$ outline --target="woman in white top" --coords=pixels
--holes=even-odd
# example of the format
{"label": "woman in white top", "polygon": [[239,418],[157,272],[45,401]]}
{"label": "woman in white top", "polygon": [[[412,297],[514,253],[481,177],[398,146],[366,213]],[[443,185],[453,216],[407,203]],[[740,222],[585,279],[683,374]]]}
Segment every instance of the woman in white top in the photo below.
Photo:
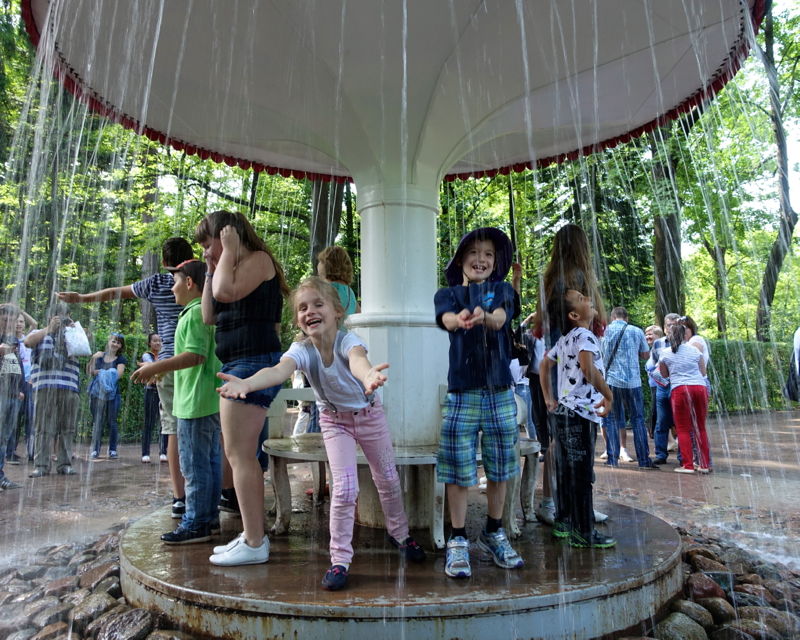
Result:
{"label": "woman in white top", "polygon": [[[688,345],[697,349],[703,354],[703,361],[707,369],[710,358],[710,352],[709,345],[702,336],[698,335],[697,325],[691,317],[687,316],[679,318],[678,323],[686,328],[686,340]],[[707,374],[705,376],[706,382],[708,381]]]}
{"label": "woman in white top", "polygon": [[692,450],[692,434],[697,445],[700,462],[699,473],[708,473],[710,463],[709,444],[705,426],[708,407],[708,392],[705,382],[706,368],[703,353],[698,349],[687,344],[687,328],[680,323],[670,328],[670,348],[662,351],[659,361],[659,366],[662,376],[669,377],[671,385],[671,403],[682,461],[675,471],[679,473],[694,473]]}

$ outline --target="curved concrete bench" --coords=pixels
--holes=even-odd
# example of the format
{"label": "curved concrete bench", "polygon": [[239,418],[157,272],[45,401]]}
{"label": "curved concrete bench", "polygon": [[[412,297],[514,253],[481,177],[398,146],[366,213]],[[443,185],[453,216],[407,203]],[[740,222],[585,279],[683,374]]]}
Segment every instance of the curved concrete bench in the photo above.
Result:
{"label": "curved concrete bench", "polygon": [[[270,532],[275,535],[287,533],[291,519],[292,507],[291,488],[288,475],[288,465],[290,461],[315,463],[312,468],[314,474],[313,501],[319,504],[324,498],[327,455],[321,433],[302,434],[290,437],[283,437],[282,419],[288,400],[313,401],[314,395],[311,389],[282,389],[268,411],[270,438],[263,443],[262,450],[271,456],[271,475],[276,501],[276,520]],[[519,454],[526,459],[521,473],[509,480],[504,511],[503,526],[510,537],[519,537],[521,533],[516,521],[516,499],[520,497],[524,521],[533,521],[535,517],[534,491],[538,477],[540,443],[521,436],[518,443]],[[428,500],[431,507],[431,516],[428,526],[433,546],[441,550],[445,546],[444,525],[445,486],[436,481],[436,464],[438,445],[394,446],[396,466],[421,466],[429,476],[428,486],[432,487]],[[525,424],[526,404],[518,398],[518,423]],[[357,446],[357,465],[368,465],[361,449]],[[480,450],[476,460],[481,461]]]}

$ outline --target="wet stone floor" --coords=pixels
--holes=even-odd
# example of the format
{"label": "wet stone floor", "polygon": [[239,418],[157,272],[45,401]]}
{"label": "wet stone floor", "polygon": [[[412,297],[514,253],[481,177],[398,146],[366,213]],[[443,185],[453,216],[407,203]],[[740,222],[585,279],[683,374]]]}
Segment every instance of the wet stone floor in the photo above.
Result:
{"label": "wet stone floor", "polygon": [[[596,460],[596,493],[600,507],[606,500],[641,509],[687,530],[732,541],[748,550],[757,549],[764,558],[800,571],[800,412],[774,412],[713,419],[709,425],[714,471],[708,476],[675,474],[676,462],[673,451],[667,465],[657,472],[639,471],[636,463],[623,463],[615,470]],[[140,444],[120,445],[118,460],[108,460],[105,449],[99,462],[88,462],[88,444],[75,446],[75,476],[60,476],[54,472],[45,478],[28,479],[33,464],[5,465],[6,476],[24,487],[0,492],[0,534],[3,542],[0,566],[20,562],[30,553],[43,546],[89,539],[117,524],[131,522],[171,502],[171,487],[166,463],[158,464],[158,455],[152,455],[153,464],[140,463]],[[302,490],[311,486],[311,470],[308,464],[290,465],[295,511],[309,511],[314,509]],[[470,533],[478,534],[481,514],[485,514],[485,497],[476,486],[471,490]],[[266,507],[273,505],[272,488],[266,487]],[[628,452],[634,455],[633,437],[628,431]],[[597,454],[602,453],[602,439],[598,438]]]}

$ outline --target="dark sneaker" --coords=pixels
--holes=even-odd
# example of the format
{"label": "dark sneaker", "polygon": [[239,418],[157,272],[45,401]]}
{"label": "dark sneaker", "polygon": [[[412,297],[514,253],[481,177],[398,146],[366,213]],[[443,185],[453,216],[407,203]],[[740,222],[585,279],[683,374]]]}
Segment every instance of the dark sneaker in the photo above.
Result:
{"label": "dark sneaker", "polygon": [[425,561],[426,555],[424,551],[411,536],[407,536],[403,542],[399,542],[387,533],[386,538],[390,543],[398,549],[403,557],[416,563],[421,563]]}
{"label": "dark sneaker", "polygon": [[110,450],[108,455],[110,459],[116,459],[118,458],[118,454],[116,450]]}
{"label": "dark sneaker", "polygon": [[219,505],[219,509],[224,512],[240,514],[240,510],[236,493],[234,488],[222,489]]}
{"label": "dark sneaker", "polygon": [[599,533],[597,530],[593,530],[589,535],[580,534],[573,530],[570,534],[568,540],[568,544],[573,547],[582,548],[609,548],[616,545],[616,540],[612,538]]}
{"label": "dark sneaker", "polygon": [[502,527],[498,531],[490,534],[483,530],[478,540],[478,546],[484,551],[490,554],[497,566],[508,569],[521,568],[524,564],[522,559],[511,546]]}
{"label": "dark sneaker", "polygon": [[174,531],[161,535],[161,541],[168,545],[179,545],[206,542],[211,539],[211,529],[209,525],[202,526],[196,530],[185,529],[181,524]]}
{"label": "dark sneaker", "polygon": [[469,559],[469,541],[461,536],[457,536],[450,539],[447,543],[445,572],[449,577],[456,578],[467,578],[471,576],[471,569]]}
{"label": "dark sneaker", "polygon": [[551,533],[551,536],[557,538],[568,538],[572,529],[573,528],[569,525],[560,521],[554,521]]}
{"label": "dark sneaker", "polygon": [[180,519],[185,513],[185,497],[180,499],[173,497],[172,514],[172,519]]}
{"label": "dark sneaker", "polygon": [[660,471],[660,467],[658,466],[653,462],[652,462],[648,465],[643,465],[639,466],[639,470],[646,471]]}
{"label": "dark sneaker", "polygon": [[0,479],[0,487],[4,490],[21,488],[23,486],[20,484],[12,481],[3,475]]}
{"label": "dark sneaker", "polygon": [[8,464],[15,465],[19,465],[21,462],[21,458],[15,453],[6,456],[6,463]]}
{"label": "dark sneaker", "polygon": [[217,535],[221,533],[221,524],[219,520],[216,520],[210,524],[210,533],[213,535]]}
{"label": "dark sneaker", "polygon": [[90,460],[95,461],[99,459],[99,454],[97,451],[93,451],[90,455]]}
{"label": "dark sneaker", "polygon": [[29,473],[28,476],[30,478],[36,478],[43,477],[49,475],[49,472],[42,468],[36,468],[33,472]]}
{"label": "dark sneaker", "polygon": [[58,474],[63,475],[76,475],[76,470],[71,466],[65,466],[57,471]]}
{"label": "dark sneaker", "polygon": [[656,458],[653,460],[653,464],[659,466],[668,464],[667,463],[667,459],[665,458]]}
{"label": "dark sneaker", "polygon": [[348,574],[348,569],[342,565],[333,565],[326,573],[322,581],[322,588],[329,591],[334,591],[342,588],[345,584]]}

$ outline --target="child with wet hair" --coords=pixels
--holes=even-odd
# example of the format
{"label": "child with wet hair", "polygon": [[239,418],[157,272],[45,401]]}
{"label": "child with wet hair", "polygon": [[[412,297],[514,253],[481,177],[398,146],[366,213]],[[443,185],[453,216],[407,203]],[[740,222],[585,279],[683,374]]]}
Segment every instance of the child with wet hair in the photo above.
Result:
{"label": "child with wet hair", "polygon": [[453,530],[447,544],[445,574],[453,578],[471,577],[466,520],[468,488],[478,483],[476,458],[479,433],[481,437],[482,458],[487,481],[488,517],[477,543],[480,549],[490,554],[496,565],[506,569],[522,568],[523,560],[511,546],[501,525],[502,521],[507,481],[521,471],[516,446],[519,435],[516,419],[517,408],[512,389],[513,379],[510,372],[511,346],[508,328],[514,309],[514,291],[509,283],[504,282],[512,263],[512,247],[507,235],[497,228],[478,228],[465,235],[444,271],[449,287],[438,290],[434,299],[437,325],[449,332],[450,344],[448,382],[437,460],[437,477],[439,482],[445,483]]}
{"label": "child with wet hair", "polygon": [[339,294],[347,315],[361,312],[361,308],[351,287],[353,279],[353,266],[347,251],[341,247],[332,245],[320,252],[317,257],[318,261],[317,271],[320,278],[331,284]]}
{"label": "child with wet hair", "polygon": [[[617,544],[613,538],[600,534],[594,527],[595,519],[592,494],[594,454],[597,426],[603,417],[609,413],[613,396],[603,377],[604,367],[598,339],[589,330],[596,316],[591,299],[575,289],[557,289],[548,302],[547,312],[551,322],[563,335],[548,352],[541,366],[541,387],[549,411],[554,414],[554,454],[557,483],[555,516],[551,536],[565,539],[571,547],[608,548]],[[551,374],[554,365],[558,372],[558,398],[554,397]]]}
{"label": "child with wet hair", "polygon": [[320,414],[320,424],[334,481],[330,512],[330,545],[332,565],[322,580],[323,590],[337,590],[345,585],[353,555],[352,540],[358,484],[356,460],[356,444],[360,445],[368,461],[381,503],[387,527],[387,541],[398,549],[404,557],[419,563],[425,561],[425,553],[409,534],[399,477],[397,473],[390,433],[380,399],[375,392],[387,379],[383,371],[390,366],[385,363],[374,366],[368,361],[366,344],[353,333],[342,331],[339,326],[346,314],[338,292],[321,278],[311,277],[302,282],[290,298],[295,323],[307,338],[293,344],[276,366],[262,369],[244,380],[225,373],[217,374],[225,383],[218,391],[223,398],[244,399],[250,393],[282,384],[297,368],[307,376],[315,393]]}

